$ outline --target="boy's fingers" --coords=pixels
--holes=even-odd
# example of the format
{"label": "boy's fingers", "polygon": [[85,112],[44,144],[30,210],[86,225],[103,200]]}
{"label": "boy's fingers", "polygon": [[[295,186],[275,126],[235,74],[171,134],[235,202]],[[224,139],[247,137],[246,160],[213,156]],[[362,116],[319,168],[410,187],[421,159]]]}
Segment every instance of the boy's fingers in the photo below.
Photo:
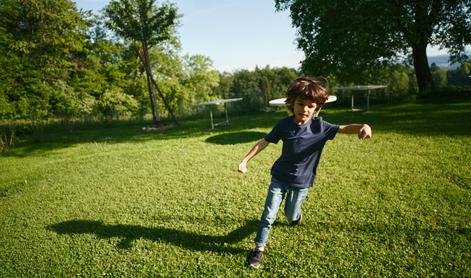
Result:
{"label": "boy's fingers", "polygon": [[367,139],[371,138],[371,129],[362,128],[359,132],[358,135],[359,138],[362,139]]}

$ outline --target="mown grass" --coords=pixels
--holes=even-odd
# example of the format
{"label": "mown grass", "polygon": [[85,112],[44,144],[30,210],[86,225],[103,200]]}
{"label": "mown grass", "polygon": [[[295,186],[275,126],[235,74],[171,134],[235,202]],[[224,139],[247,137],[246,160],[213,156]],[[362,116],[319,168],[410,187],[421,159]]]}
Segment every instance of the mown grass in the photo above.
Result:
{"label": "mown grass", "polygon": [[303,208],[305,220],[302,226],[290,227],[281,213],[272,233],[261,270],[250,270],[243,265],[252,242],[270,178],[269,169],[280,153],[281,144],[271,145],[251,162],[247,175],[240,175],[235,170],[239,161],[285,112],[276,112],[232,118],[232,126],[209,131],[207,119],[187,121],[175,128],[157,133],[143,133],[137,123],[102,128],[81,128],[71,132],[57,130],[46,133],[41,144],[24,144],[0,157],[0,277],[39,276],[77,276],[92,277],[111,276],[222,277],[371,276],[388,277],[421,276],[471,277],[471,102],[451,103],[419,103],[372,107],[376,112],[366,114],[326,108],[321,115],[332,123],[365,122],[372,124],[375,138],[365,141],[341,134],[326,146],[318,172],[319,176]]}

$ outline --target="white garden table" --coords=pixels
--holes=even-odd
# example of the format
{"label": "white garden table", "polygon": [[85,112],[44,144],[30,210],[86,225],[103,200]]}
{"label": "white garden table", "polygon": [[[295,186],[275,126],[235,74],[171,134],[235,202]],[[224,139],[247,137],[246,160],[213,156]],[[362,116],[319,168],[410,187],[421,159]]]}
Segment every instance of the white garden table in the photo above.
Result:
{"label": "white garden table", "polygon": [[233,98],[231,99],[223,99],[206,102],[198,104],[198,106],[207,106],[224,105],[225,115],[225,120],[221,122],[215,123],[214,124],[213,115],[211,108],[209,109],[210,113],[210,117],[211,129],[214,129],[215,126],[222,125],[228,125],[230,124],[226,105],[228,103],[240,101],[244,98]]}
{"label": "white garden table", "polygon": [[370,106],[369,101],[369,97],[372,90],[382,89],[388,87],[385,85],[354,85],[352,86],[345,86],[335,87],[334,89],[338,90],[351,91],[351,111],[358,111],[361,109],[355,109],[354,106],[354,92],[365,92],[366,90],[367,96],[366,105],[366,109],[365,113],[370,112],[369,108]]}

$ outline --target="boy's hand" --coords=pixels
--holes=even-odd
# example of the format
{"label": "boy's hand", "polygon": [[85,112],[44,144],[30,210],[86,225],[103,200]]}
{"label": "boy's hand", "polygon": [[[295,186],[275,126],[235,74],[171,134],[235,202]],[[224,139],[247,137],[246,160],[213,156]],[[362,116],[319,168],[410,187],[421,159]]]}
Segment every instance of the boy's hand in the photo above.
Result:
{"label": "boy's hand", "polygon": [[245,174],[247,171],[246,162],[242,161],[239,165],[238,167],[238,171],[243,174]]}
{"label": "boy's hand", "polygon": [[370,126],[366,124],[365,123],[359,131],[358,134],[358,138],[361,139],[368,139],[372,137],[372,131]]}

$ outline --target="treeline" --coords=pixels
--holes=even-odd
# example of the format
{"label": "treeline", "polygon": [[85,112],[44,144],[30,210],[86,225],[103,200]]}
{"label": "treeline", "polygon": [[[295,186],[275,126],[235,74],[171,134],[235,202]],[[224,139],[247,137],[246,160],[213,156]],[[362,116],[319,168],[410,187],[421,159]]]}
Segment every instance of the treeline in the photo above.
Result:
{"label": "treeline", "polygon": [[[133,42],[120,39],[105,25],[107,18],[78,10],[71,0],[2,0],[0,7],[0,53],[0,119],[4,121],[17,120],[25,120],[35,123],[50,119],[58,119],[66,121],[78,119],[113,119],[121,117],[133,117],[142,119],[151,111],[144,66],[139,62],[139,45]],[[249,71],[244,70],[233,73],[220,73],[214,69],[210,58],[200,55],[182,55],[179,41],[174,33],[172,38],[152,48],[149,53],[152,61],[151,67],[165,98],[178,117],[187,117],[196,112],[195,104],[220,98],[243,97],[245,101],[236,108],[241,111],[254,111],[262,109],[270,97],[281,97],[287,84],[299,74],[295,69],[281,68],[266,68]],[[164,118],[167,112],[160,101],[160,111]]]}
{"label": "treeline", "polygon": [[[50,119],[58,119],[63,121],[101,119],[110,120],[125,117],[130,117],[143,120],[151,110],[144,67],[139,59],[140,46],[134,42],[120,38],[105,25],[108,19],[103,15],[94,15],[90,12],[78,10],[71,0],[0,0],[0,120],[4,123],[22,120],[34,124]],[[242,70],[231,73],[220,73],[214,69],[210,58],[200,55],[182,55],[176,29],[172,37],[149,50],[152,71],[168,104],[179,118],[191,116],[198,111],[194,106],[202,102],[223,98],[243,98],[242,102],[233,105],[233,109],[239,112],[265,111],[270,99],[283,97],[289,82],[303,73],[295,69],[262,67],[254,70]],[[363,82],[370,84],[387,84],[388,88],[376,96],[376,101],[403,99],[416,94],[417,87],[412,67],[405,65],[389,65],[382,69],[363,74]],[[469,87],[471,80],[470,76],[471,62],[464,62],[457,70],[447,72],[432,66],[435,87],[448,88],[452,85]],[[328,86],[342,85],[335,76],[327,76]],[[161,115],[165,118],[169,110],[159,101]]]}
{"label": "treeline", "polygon": [[[143,67],[138,58],[139,46],[135,42],[118,39],[105,25],[106,18],[95,16],[88,12],[78,11],[71,0],[2,0],[0,7],[0,52],[0,119],[5,120],[27,120],[34,122],[52,118],[66,119],[85,119],[94,117],[113,118],[125,116],[142,117],[149,112],[149,98],[146,92],[146,81]],[[211,99],[214,95],[214,89],[219,85],[219,73],[213,69],[211,60],[207,57],[199,56],[180,55],[180,43],[174,38],[153,48],[150,54],[153,62],[152,66],[170,103],[182,114],[186,113],[193,103]]]}
{"label": "treeline", "polygon": [[467,60],[460,64],[460,66],[455,69],[451,69],[446,71],[433,63],[431,66],[431,70],[434,90],[433,94],[437,96],[449,96],[458,97],[466,95],[467,96],[471,96],[471,60]]}

